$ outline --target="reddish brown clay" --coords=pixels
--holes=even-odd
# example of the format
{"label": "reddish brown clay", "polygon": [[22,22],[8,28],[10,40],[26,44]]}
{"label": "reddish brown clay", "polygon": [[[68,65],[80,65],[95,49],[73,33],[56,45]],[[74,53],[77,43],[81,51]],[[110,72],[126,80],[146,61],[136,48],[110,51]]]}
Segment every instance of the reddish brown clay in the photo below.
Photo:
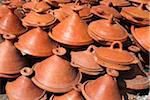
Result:
{"label": "reddish brown clay", "polygon": [[136,43],[139,42],[137,43],[141,45],[138,45],[144,52],[145,50],[149,52],[150,52],[150,46],[149,35],[149,31],[150,27],[148,25],[147,27],[135,28],[133,25],[131,28],[131,32],[132,32],[134,39],[135,37],[135,41]]}
{"label": "reddish brown clay", "polygon": [[142,4],[140,3],[147,4],[149,3],[149,0],[129,0],[129,1],[137,3],[139,3]]}
{"label": "reddish brown clay", "polygon": [[20,7],[26,2],[23,0],[10,0],[9,6],[12,8]]}
{"label": "reddish brown clay", "polygon": [[149,25],[150,18],[149,17],[150,12],[146,10],[143,10],[143,4],[142,4],[138,7],[126,7],[122,9],[121,14],[123,16],[131,22],[138,25],[142,26],[143,25]]}
{"label": "reddish brown clay", "polygon": [[15,81],[11,82],[8,82],[6,85],[6,93],[9,99],[10,100],[39,100],[44,96],[45,92],[45,91],[41,89],[34,85],[32,81],[27,76],[31,75],[33,71],[32,70],[32,69],[25,67],[27,68],[23,68],[21,71],[22,76],[18,77]]}
{"label": "reddish brown clay", "polygon": [[[69,90],[73,89],[73,85],[78,84],[80,82],[82,75],[81,77],[81,73],[78,72],[78,70],[70,66],[69,62],[63,59],[56,55],[54,55],[50,57],[39,63],[38,62],[35,66],[34,65],[35,75],[32,80],[33,80],[34,83],[41,88],[48,91],[52,92],[61,93],[71,91]],[[52,74],[49,74],[50,73]]]}
{"label": "reddish brown clay", "polygon": [[26,26],[35,26],[33,27],[42,26],[47,26],[53,24],[55,22],[55,18],[50,14],[41,14],[31,11],[30,13],[26,14],[26,15],[22,20],[23,25]]}
{"label": "reddish brown clay", "polygon": [[7,34],[20,35],[26,31],[26,29],[22,26],[21,22],[18,18],[17,16],[10,12],[4,17],[0,18],[0,27],[1,25],[0,30],[0,34]]}
{"label": "reddish brown clay", "polygon": [[24,67],[26,64],[24,59],[16,49],[10,41],[6,40],[0,44],[0,59],[1,57],[0,64],[0,73],[8,74],[12,74],[19,73],[20,69]]}
{"label": "reddish brown clay", "polygon": [[123,82],[119,80],[119,82],[120,86],[128,89],[135,90],[141,90],[149,88],[150,85],[149,84],[150,81],[149,81],[147,73],[144,72],[144,69],[142,69],[143,67],[141,63],[138,63],[138,65],[134,65],[131,69],[132,70],[120,72],[120,78],[123,79],[124,83],[125,81],[125,84],[121,83]]}
{"label": "reddish brown clay", "polygon": [[59,96],[52,95],[52,98],[51,96],[50,100],[84,100],[80,93],[78,91],[74,90],[71,91],[63,95]]}
{"label": "reddish brown clay", "polygon": [[96,36],[98,40],[103,41],[113,42],[114,41],[119,41],[123,42],[127,40],[128,34],[128,32],[119,24],[117,22],[115,23],[111,20],[114,20],[111,18],[113,17],[109,18],[109,20],[100,20],[91,22],[88,27],[88,33],[89,31],[90,35],[93,35],[90,37],[93,37],[94,34],[95,38]]}
{"label": "reddish brown clay", "polygon": [[21,7],[25,10],[24,11],[32,10],[36,12],[43,12],[49,9],[50,7],[46,2],[42,1],[38,2],[39,1],[31,1],[26,3]]}
{"label": "reddish brown clay", "polygon": [[10,78],[8,79],[14,78],[14,79],[20,76],[20,74],[1,74],[0,72],[0,78]]}
{"label": "reddish brown clay", "polygon": [[52,33],[50,32],[49,31],[49,36],[56,41],[61,43],[63,44],[75,46],[80,46],[87,45],[93,42],[92,38],[88,35],[87,30],[87,24],[84,23],[79,16],[75,13],[74,13],[68,17],[52,29]]}
{"label": "reddish brown clay", "polygon": [[88,81],[83,84],[82,88],[82,92],[84,96],[87,100],[121,100],[117,84],[115,80],[110,76],[106,74],[107,75],[102,76],[97,79],[92,81]]}
{"label": "reddish brown clay", "polygon": [[114,17],[120,19],[118,18],[122,18],[122,17],[119,12],[112,7],[111,7],[104,5],[97,5],[99,6],[94,6],[91,8],[91,12],[96,15],[103,18],[109,19],[112,14]]}
{"label": "reddish brown clay", "polygon": [[[98,59],[101,59],[107,62],[110,62],[111,63],[124,65],[137,64],[138,62],[136,58],[135,60],[135,56],[127,51],[122,49],[122,43],[118,41],[116,41],[112,43],[110,47],[97,48],[95,51],[95,54]],[[119,48],[114,48],[114,44],[115,45],[118,44],[119,46]]]}
{"label": "reddish brown clay", "polygon": [[95,60],[93,55],[93,51],[90,50],[92,50],[94,46],[93,47],[92,45],[88,47],[87,50],[83,51],[73,52],[72,50],[71,55],[71,64],[75,67],[76,67],[80,68],[84,70],[85,68],[85,72],[87,69],[87,71],[96,72],[102,72],[103,70],[104,69],[100,67]]}
{"label": "reddish brown clay", "polygon": [[42,28],[36,27],[38,28],[35,28],[27,32],[19,37],[19,41],[16,43],[15,44],[16,47],[22,52],[30,55],[35,56],[41,57],[48,56],[52,55],[52,47],[53,49],[51,41],[48,36],[46,32],[41,29]]}
{"label": "reddish brown clay", "polygon": [[1,18],[6,15],[11,11],[6,5],[1,5],[0,8],[0,18]]}

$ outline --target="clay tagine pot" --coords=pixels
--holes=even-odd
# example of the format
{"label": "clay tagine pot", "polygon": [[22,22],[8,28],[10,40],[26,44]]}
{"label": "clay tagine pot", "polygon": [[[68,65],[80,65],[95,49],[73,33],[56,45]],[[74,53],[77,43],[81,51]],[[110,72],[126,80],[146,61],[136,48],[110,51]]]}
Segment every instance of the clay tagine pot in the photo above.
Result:
{"label": "clay tagine pot", "polygon": [[64,94],[64,95],[59,96],[53,95],[52,96],[50,99],[51,100],[84,100],[80,93],[78,91],[74,90],[73,90],[69,92]]}
{"label": "clay tagine pot", "polygon": [[144,71],[143,66],[140,65],[142,65],[140,61],[138,64],[133,66],[130,70],[126,71],[124,71],[120,72],[120,79],[118,81],[120,86],[124,88],[126,88],[127,92],[129,89],[130,91],[135,90],[141,90],[148,89],[150,85],[149,86],[149,81],[147,73]]}
{"label": "clay tagine pot", "polygon": [[25,0],[10,0],[10,2],[8,6],[11,8],[15,8],[20,7],[25,3]]}
{"label": "clay tagine pot", "polygon": [[143,9],[143,4],[139,4],[141,5],[138,7],[133,7],[135,6],[129,7],[124,7],[121,11],[121,15],[126,18],[126,19],[130,21],[130,23],[131,23],[141,26],[149,25],[150,18],[149,17],[150,12],[146,10]]}
{"label": "clay tagine pot", "polygon": [[[73,89],[73,86],[77,84],[81,81],[81,77],[82,77],[81,73],[79,73],[79,71],[71,66],[69,62],[56,55],[52,55],[54,56],[52,56],[33,66],[34,72],[35,70],[35,75],[32,79],[35,84],[39,87],[50,92],[58,93],[62,93],[67,92]],[[63,52],[58,49],[54,49],[55,54],[57,54],[56,53],[60,55],[64,54],[64,50]],[[50,73],[52,74],[49,74]]]}
{"label": "clay tagine pot", "polygon": [[113,21],[113,17],[110,17],[109,20],[106,20],[106,19],[94,21],[89,24],[88,29],[89,35],[95,40],[104,45],[109,45],[114,41],[119,41],[123,42],[127,40],[128,34],[128,32],[118,23]]}
{"label": "clay tagine pot", "polygon": [[[131,53],[127,51],[122,49],[122,45],[121,42],[117,41],[116,41],[112,43],[110,47],[104,47],[95,49],[95,56],[96,56],[95,60],[101,65],[105,67],[112,68],[110,69],[123,70],[128,70],[131,68],[127,65],[136,64],[138,63],[138,61],[135,56],[136,55],[134,55]],[[117,43],[119,47],[118,48],[114,48],[114,47]]]}
{"label": "clay tagine pot", "polygon": [[133,37],[135,41],[136,44],[137,42],[137,46],[139,46],[140,47],[142,51],[146,52],[150,52],[150,46],[149,35],[149,31],[150,27],[149,26],[137,28],[133,26],[131,27],[131,31],[133,35]]}
{"label": "clay tagine pot", "polygon": [[6,85],[6,93],[9,99],[10,100],[41,100],[45,94],[45,91],[37,87],[31,80],[28,76],[30,76],[32,74],[33,70],[27,67],[26,67],[22,69],[21,72],[22,75],[15,80],[16,81],[8,82]]}
{"label": "clay tagine pot", "polygon": [[66,45],[75,46],[82,46],[87,45],[93,42],[92,38],[88,35],[87,29],[88,27],[87,28],[87,24],[84,23],[78,15],[78,13],[77,15],[74,11],[74,13],[61,22],[52,29],[52,32],[49,32],[49,36],[54,40],[58,42]]}
{"label": "clay tagine pot", "polygon": [[95,47],[92,45],[88,47],[87,50],[83,51],[74,52],[73,50],[71,53],[71,65],[75,67],[79,67],[78,68],[88,72],[99,73],[99,75],[102,71],[103,73],[103,68],[95,61],[93,53],[94,49],[93,51],[91,50]]}
{"label": "clay tagine pot", "polygon": [[11,12],[8,13],[8,14],[1,18],[0,19],[0,27],[1,25],[0,30],[0,34],[9,34],[18,35],[16,36],[23,34],[26,30],[22,25],[22,24],[18,17]]}
{"label": "clay tagine pot", "polygon": [[106,74],[105,75],[98,78],[96,80],[88,81],[85,82],[82,87],[82,93],[84,97],[88,100],[121,100],[121,99],[118,88],[116,81],[113,79],[114,78]]}
{"label": "clay tagine pot", "polygon": [[35,0],[34,1],[26,2],[26,3],[22,5],[23,10],[26,12],[30,11],[31,10],[35,11],[36,12],[43,12],[48,10],[49,8],[50,10],[50,7],[47,3],[43,1],[39,1],[39,2]]}
{"label": "clay tagine pot", "polygon": [[94,6],[91,8],[91,12],[96,15],[102,18],[104,18],[109,19],[112,14],[115,18],[119,19],[122,18],[121,14],[116,10],[112,7],[105,5],[97,5],[99,6]]}
{"label": "clay tagine pot", "polygon": [[3,74],[16,74],[20,72],[20,69],[24,67],[25,65],[26,67],[26,63],[24,58],[22,57],[20,52],[16,50],[15,46],[10,42],[10,41],[6,40],[0,44],[0,59],[1,57],[0,64],[0,73]]}
{"label": "clay tagine pot", "polygon": [[147,4],[149,3],[149,0],[128,0],[131,2],[138,3],[142,4],[140,3]]}
{"label": "clay tagine pot", "polygon": [[99,4],[110,5],[111,4],[116,7],[123,7],[131,5],[130,4],[130,2],[126,0],[103,0],[99,2],[101,3]]}
{"label": "clay tagine pot", "polygon": [[[19,41],[15,43],[15,46],[23,53],[28,54],[33,56],[42,57],[51,56],[52,54],[52,48],[53,50],[51,39],[50,41],[49,37],[46,32],[41,29],[42,28],[36,27],[38,28],[34,28],[25,33],[19,37]],[[32,44],[31,42],[32,40]]]}
{"label": "clay tagine pot", "polygon": [[26,15],[22,20],[23,25],[26,26],[31,26],[35,27],[42,26],[48,26],[54,23],[56,20],[52,15],[48,13],[46,14],[40,14],[32,11],[26,14]]}

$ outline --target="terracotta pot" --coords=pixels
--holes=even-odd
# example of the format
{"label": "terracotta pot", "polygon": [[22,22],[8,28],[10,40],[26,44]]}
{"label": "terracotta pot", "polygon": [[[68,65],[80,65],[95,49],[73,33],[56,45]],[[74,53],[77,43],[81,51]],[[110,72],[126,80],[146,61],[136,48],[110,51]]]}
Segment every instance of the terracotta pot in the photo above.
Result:
{"label": "terracotta pot", "polygon": [[143,3],[144,4],[148,4],[149,2],[149,0],[129,0],[130,2],[141,3],[139,4]]}
{"label": "terracotta pot", "polygon": [[[56,55],[54,55],[50,57],[39,63],[38,63],[33,67],[35,71],[35,75],[32,80],[33,80],[34,83],[41,88],[50,92],[59,93],[67,92],[71,90],[72,90],[74,85],[79,83],[81,81],[81,77],[82,77],[81,73],[78,72],[78,70],[70,66],[69,62]],[[59,52],[57,49],[56,52]],[[52,74],[49,74],[50,73]]]}
{"label": "terracotta pot", "polygon": [[50,10],[50,7],[47,3],[43,1],[38,1],[40,2],[36,1],[29,1],[31,2],[26,2],[26,3],[22,5],[23,10],[26,12],[28,12],[28,10],[32,10],[36,12],[43,12],[48,10],[49,8]]}
{"label": "terracotta pot", "polygon": [[[93,42],[92,38],[88,35],[87,30],[87,26],[76,13],[74,13],[68,17],[52,29],[52,33],[50,32],[49,31],[49,36],[54,40],[58,42],[66,45],[77,46],[82,46],[87,45]],[[81,29],[83,30],[80,30]]]}
{"label": "terracotta pot", "polygon": [[30,78],[27,77],[32,74],[33,70],[32,72],[32,69],[25,67],[27,68],[23,68],[21,71],[21,73],[22,75],[16,79],[17,80],[11,82],[7,82],[6,87],[6,93],[9,99],[10,100],[39,100],[45,95],[45,91],[39,88],[35,85],[33,83]]}
{"label": "terracotta pot", "polygon": [[74,90],[73,90],[69,92],[64,94],[64,95],[59,96],[51,95],[53,96],[49,99],[51,100],[84,100],[80,93],[78,91]]}
{"label": "terracotta pot", "polygon": [[23,8],[17,8],[14,10],[14,14],[21,20],[24,16],[25,18],[25,12],[21,9]]}
{"label": "terracotta pot", "polygon": [[4,17],[6,15],[10,12],[12,11],[5,5],[0,5],[0,18]]}
{"label": "terracotta pot", "polygon": [[[38,28],[34,28],[30,30],[24,34],[19,37],[19,41],[16,43],[15,44],[16,47],[22,52],[26,54],[28,54],[34,56],[40,57],[51,56],[52,54],[52,47],[53,49],[51,41],[48,36],[46,32],[41,29],[42,28],[36,27]],[[32,44],[31,42],[32,40]]]}
{"label": "terracotta pot", "polygon": [[83,69],[88,69],[86,70],[91,71],[102,72],[103,71],[103,67],[102,69],[101,66],[98,65],[94,58],[93,51],[90,51],[95,47],[91,45],[91,46],[88,47],[87,50],[83,51],[73,52],[72,50],[71,55],[71,62],[74,67],[77,67]]}
{"label": "terracotta pot", "polygon": [[6,40],[0,44],[0,59],[1,57],[0,64],[0,73],[7,74],[15,74],[20,72],[20,69],[24,67],[25,65],[26,67],[26,64],[25,59],[21,56],[20,52],[18,52],[11,42],[7,40]]}
{"label": "terracotta pot", "polygon": [[71,2],[71,0],[43,0],[46,2],[52,5],[56,3],[58,4],[61,3],[59,4],[63,3],[62,4]]}
{"label": "terracotta pot", "polygon": [[20,7],[26,2],[23,0],[10,0],[9,6],[12,8],[15,8]]}
{"label": "terracotta pot", "polygon": [[5,16],[5,17],[0,18],[0,27],[1,25],[0,30],[0,34],[8,34],[19,35],[23,34],[26,30],[22,25],[20,20],[19,20],[17,16],[10,12],[6,15]]}
{"label": "terracotta pot", "polygon": [[119,12],[112,7],[111,7],[104,5],[97,5],[99,6],[94,6],[91,8],[91,12],[96,15],[103,18],[109,19],[112,14],[115,18],[119,19],[122,18],[122,17]]}
{"label": "terracotta pot", "polygon": [[97,79],[92,81],[88,81],[83,84],[82,88],[82,92],[84,96],[87,100],[121,100],[119,92],[116,81],[110,76],[106,74],[107,75],[102,76]]}
{"label": "terracotta pot", "polygon": [[138,7],[124,7],[121,12],[121,15],[124,16],[127,20],[131,21],[131,23],[142,26],[145,25],[149,25],[149,19],[150,21],[149,14],[150,14],[149,11],[143,10],[142,7],[143,9],[143,4],[142,4]]}
{"label": "terracotta pot", "polygon": [[[135,56],[131,53],[127,51],[122,49],[122,45],[121,42],[117,41],[116,41],[112,43],[110,47],[104,47],[95,49],[95,54],[98,60],[99,59],[100,59],[106,62],[111,62],[109,63],[123,65],[137,64],[138,62]],[[119,47],[118,48],[114,48],[114,47],[117,43]]]}
{"label": "terracotta pot", "polygon": [[26,14],[26,15],[22,20],[23,25],[26,26],[31,26],[35,27],[42,26],[48,26],[54,23],[56,20],[51,14],[41,14],[31,11],[31,12]]}
{"label": "terracotta pot", "polygon": [[99,2],[101,3],[99,4],[109,5],[107,4],[112,4],[114,6],[120,7],[129,6],[130,4],[131,3],[125,0],[103,0]]}
{"label": "terracotta pot", "polygon": [[109,20],[100,20],[91,22],[88,27],[88,31],[92,37],[94,37],[101,41],[109,41],[107,42],[119,41],[123,42],[127,40],[128,34],[128,32],[118,23],[116,22],[115,24],[112,20],[112,16]]}
{"label": "terracotta pot", "polygon": [[135,28],[133,25],[131,28],[132,35],[133,33],[133,39],[134,37],[135,41],[137,44],[141,49],[142,50],[145,52],[147,51],[150,52],[150,48],[149,35],[149,29],[150,27],[149,26],[145,27]]}
{"label": "terracotta pot", "polygon": [[120,77],[122,80],[123,81],[118,81],[120,86],[124,88],[126,88],[132,90],[139,90],[148,89],[150,85],[149,86],[149,81],[147,73],[145,72],[141,63],[139,62],[138,64],[133,66],[129,71],[124,71],[120,72]]}

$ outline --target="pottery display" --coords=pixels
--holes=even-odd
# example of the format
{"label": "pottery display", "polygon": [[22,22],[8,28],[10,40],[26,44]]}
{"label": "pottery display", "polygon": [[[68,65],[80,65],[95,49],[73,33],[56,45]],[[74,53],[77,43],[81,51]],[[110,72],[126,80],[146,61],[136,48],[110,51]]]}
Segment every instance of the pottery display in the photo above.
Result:
{"label": "pottery display", "polygon": [[79,100],[131,100],[142,99],[149,100],[148,96],[150,87],[148,77],[150,76],[149,67],[149,62],[150,44],[149,40],[150,30],[150,4],[149,0],[1,0],[0,3],[0,100]]}

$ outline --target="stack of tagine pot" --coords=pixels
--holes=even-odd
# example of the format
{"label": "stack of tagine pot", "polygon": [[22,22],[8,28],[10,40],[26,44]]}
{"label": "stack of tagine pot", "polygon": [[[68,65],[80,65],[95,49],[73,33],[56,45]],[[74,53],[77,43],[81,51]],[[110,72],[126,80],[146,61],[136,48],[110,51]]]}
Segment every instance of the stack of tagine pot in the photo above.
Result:
{"label": "stack of tagine pot", "polygon": [[[2,0],[0,3],[0,100],[79,100],[142,100],[140,98],[146,98],[146,100],[150,100],[149,91],[150,83],[149,76],[150,78],[149,65],[150,41],[150,0]],[[3,99],[4,94],[7,98]]]}

